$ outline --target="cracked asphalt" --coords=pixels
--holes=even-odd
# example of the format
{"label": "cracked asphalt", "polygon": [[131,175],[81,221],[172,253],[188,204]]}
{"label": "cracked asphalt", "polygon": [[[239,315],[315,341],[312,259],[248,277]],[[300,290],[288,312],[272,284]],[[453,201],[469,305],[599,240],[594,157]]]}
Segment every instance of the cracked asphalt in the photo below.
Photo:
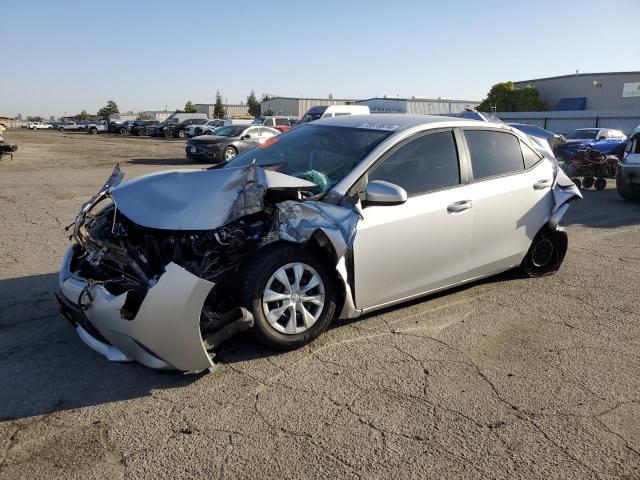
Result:
{"label": "cracked asphalt", "polygon": [[184,157],[184,142],[83,134],[11,130],[4,139],[20,144],[15,160],[0,162],[0,479],[180,478],[558,478],[569,479],[640,478],[640,205],[622,202],[611,182],[604,192],[586,191],[584,201],[573,205],[563,222],[570,236],[569,250],[562,269],[554,276],[530,280],[507,274],[349,322],[337,321],[319,340],[304,349],[284,354],[266,350],[244,334],[227,343],[218,355],[223,364],[212,374],[156,372],[135,364],[111,364],[84,345],[58,313],[53,296],[59,262],[69,243],[64,231],[81,205],[102,183],[118,160],[128,179],[154,170],[192,166]]}

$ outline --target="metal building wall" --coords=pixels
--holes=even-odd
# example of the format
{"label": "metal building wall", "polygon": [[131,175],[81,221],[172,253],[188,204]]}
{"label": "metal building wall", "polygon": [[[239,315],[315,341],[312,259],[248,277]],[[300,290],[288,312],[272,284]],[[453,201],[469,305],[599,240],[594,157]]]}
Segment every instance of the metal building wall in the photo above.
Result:
{"label": "metal building wall", "polygon": [[333,105],[339,105],[355,103],[355,100],[343,99],[327,99],[305,98],[293,98],[277,97],[261,103],[261,114],[271,111],[275,115],[279,115],[301,117],[310,108],[314,106]]}
{"label": "metal building wall", "polygon": [[[536,86],[542,99],[553,109],[561,98],[583,97],[587,98],[586,110],[609,110],[640,109],[640,97],[622,97],[624,83],[640,82],[640,72],[607,72],[609,73],[580,74],[529,80],[514,83],[518,89],[529,85]],[[601,86],[599,87],[593,86],[595,82]]]}
{"label": "metal building wall", "polygon": [[640,110],[587,110],[583,111],[557,111],[535,112],[497,112],[497,116],[506,123],[524,123],[537,125],[554,133],[565,134],[576,128],[590,128],[597,127],[618,129],[628,134],[637,126],[640,125]]}
{"label": "metal building wall", "polygon": [[459,100],[439,99],[411,99],[389,98],[373,98],[356,102],[357,105],[368,105],[372,113],[386,113],[429,114],[443,114],[458,113],[468,108],[474,108],[478,106],[480,102]]}
{"label": "metal building wall", "polygon": [[453,100],[438,99],[430,100],[419,100],[409,99],[407,102],[407,113],[414,114],[448,114],[461,112],[468,108],[469,109],[473,109],[477,107],[480,102]]}

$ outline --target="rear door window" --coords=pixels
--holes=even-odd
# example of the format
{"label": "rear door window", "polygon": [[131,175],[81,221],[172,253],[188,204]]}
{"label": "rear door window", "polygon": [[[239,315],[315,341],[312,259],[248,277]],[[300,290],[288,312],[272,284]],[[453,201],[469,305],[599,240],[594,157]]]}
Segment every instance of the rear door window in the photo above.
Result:
{"label": "rear door window", "polygon": [[384,180],[400,186],[405,189],[410,196],[416,195],[453,186],[460,184],[459,164],[455,141],[452,132],[440,132],[421,136],[406,143],[393,152],[369,173],[368,180]]}
{"label": "rear door window", "polygon": [[474,180],[519,172],[524,170],[524,161],[519,139],[512,134],[500,132],[483,130],[465,130],[464,134],[470,154],[473,173]]}

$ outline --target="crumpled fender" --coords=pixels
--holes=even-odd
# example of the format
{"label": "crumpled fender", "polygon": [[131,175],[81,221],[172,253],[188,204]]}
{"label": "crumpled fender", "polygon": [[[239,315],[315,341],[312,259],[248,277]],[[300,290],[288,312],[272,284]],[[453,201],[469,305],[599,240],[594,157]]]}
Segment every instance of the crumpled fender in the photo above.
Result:
{"label": "crumpled fender", "polygon": [[113,345],[120,350],[128,357],[153,368],[158,368],[158,364],[153,357],[166,362],[175,368],[183,371],[208,369],[213,366],[212,360],[203,343],[200,331],[200,314],[205,300],[214,284],[192,274],[183,268],[171,262],[165,268],[165,272],[154,286],[149,289],[134,319],[128,320],[121,317],[120,311],[126,300],[127,293],[117,296],[112,295],[100,285],[89,287],[93,300],[86,303],[87,309],[85,313],[95,328]]}
{"label": "crumpled fender", "polygon": [[565,173],[562,169],[558,168],[552,189],[554,204],[548,226],[553,230],[557,229],[560,221],[568,209],[570,202],[583,198],[583,197],[579,189]]}

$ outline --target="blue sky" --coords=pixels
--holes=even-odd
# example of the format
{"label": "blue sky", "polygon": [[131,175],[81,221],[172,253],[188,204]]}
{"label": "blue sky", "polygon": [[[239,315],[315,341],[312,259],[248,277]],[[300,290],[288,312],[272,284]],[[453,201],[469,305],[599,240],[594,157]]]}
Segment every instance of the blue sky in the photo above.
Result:
{"label": "blue sky", "polygon": [[231,104],[244,100],[251,89],[286,96],[360,98],[387,95],[483,99],[492,83],[583,72],[640,70],[639,0],[577,1],[451,1],[447,2],[354,0],[292,1],[220,1],[38,0],[0,0],[0,31],[3,71],[0,82],[0,115],[53,115],[77,113],[83,109],[93,113],[112,97],[122,110],[181,108],[187,100],[212,103],[217,89]]}

